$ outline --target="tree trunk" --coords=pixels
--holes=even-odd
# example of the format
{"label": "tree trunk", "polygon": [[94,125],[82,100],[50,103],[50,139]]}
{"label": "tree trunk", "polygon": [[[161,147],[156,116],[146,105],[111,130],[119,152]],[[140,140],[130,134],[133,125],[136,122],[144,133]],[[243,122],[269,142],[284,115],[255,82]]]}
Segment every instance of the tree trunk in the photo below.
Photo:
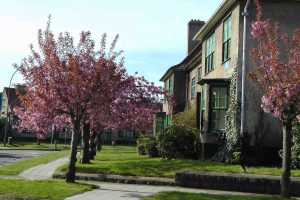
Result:
{"label": "tree trunk", "polygon": [[78,138],[80,134],[80,121],[74,121],[76,122],[72,122],[73,126],[72,139],[71,143],[71,147],[70,160],[67,173],[66,174],[66,182],[71,183],[75,182],[76,162],[77,160],[76,155],[77,157],[77,152]]}
{"label": "tree trunk", "polygon": [[291,133],[292,127],[292,122],[290,121],[288,121],[283,123],[283,151],[282,170],[281,190],[281,196],[284,197],[290,197],[290,185],[291,181],[290,179],[291,171],[290,167],[291,163],[291,149],[292,143],[291,141],[292,137]]}
{"label": "tree trunk", "polygon": [[90,125],[85,123],[83,126],[82,133],[82,151],[81,158],[80,162],[83,164],[88,164],[90,163],[89,148],[90,132]]}
{"label": "tree trunk", "polygon": [[90,159],[93,160],[94,160],[94,156],[96,155],[96,142],[95,144],[96,131],[93,131],[90,138]]}
{"label": "tree trunk", "polygon": [[99,151],[100,152],[102,148],[102,130],[100,130],[97,135],[97,140],[96,138],[97,142],[97,149],[96,147],[97,151]]}

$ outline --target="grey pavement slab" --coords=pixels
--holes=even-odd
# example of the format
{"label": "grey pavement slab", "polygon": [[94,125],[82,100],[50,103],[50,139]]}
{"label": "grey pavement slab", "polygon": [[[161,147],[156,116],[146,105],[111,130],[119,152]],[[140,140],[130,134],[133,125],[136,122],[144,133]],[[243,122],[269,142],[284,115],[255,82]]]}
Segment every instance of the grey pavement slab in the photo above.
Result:
{"label": "grey pavement slab", "polygon": [[11,163],[26,159],[38,156],[44,154],[52,152],[50,151],[46,151],[28,150],[10,150],[0,149],[0,166],[6,165]]}
{"label": "grey pavement slab", "polygon": [[161,191],[179,191],[184,192],[203,193],[225,195],[241,195],[264,196],[268,196],[266,195],[256,194],[236,192],[221,191],[213,190],[198,189],[186,188],[171,186],[160,186],[138,185],[128,184],[110,183],[85,181],[83,182],[90,183],[101,186],[100,188],[87,192],[70,197],[66,198],[66,200],[100,200],[98,199],[105,200],[138,200],[144,197],[149,196]]}
{"label": "grey pavement slab", "polygon": [[69,159],[68,157],[63,157],[51,162],[44,164],[36,166],[37,167],[30,168],[24,171],[20,174],[18,176],[25,179],[34,180],[38,180],[51,178],[56,169],[57,168],[70,160]]}

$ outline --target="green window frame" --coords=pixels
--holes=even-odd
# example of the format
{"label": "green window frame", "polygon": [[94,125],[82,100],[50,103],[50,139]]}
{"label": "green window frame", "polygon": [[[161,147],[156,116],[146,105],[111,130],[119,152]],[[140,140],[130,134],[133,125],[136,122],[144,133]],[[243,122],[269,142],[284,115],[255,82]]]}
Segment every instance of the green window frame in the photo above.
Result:
{"label": "green window frame", "polygon": [[230,59],[230,54],[231,38],[231,15],[229,15],[223,22],[223,43],[222,52],[223,50],[222,58],[222,62],[225,62]]}
{"label": "green window frame", "polygon": [[206,74],[213,70],[214,68],[214,59],[215,43],[215,33],[212,33],[207,39],[205,43],[205,74]]}
{"label": "green window frame", "polygon": [[213,86],[211,87],[210,96],[210,100],[211,98],[210,105],[210,128],[212,131],[221,130],[225,130],[225,117],[228,106],[228,94],[227,87],[225,86]]}
{"label": "green window frame", "polygon": [[169,85],[168,90],[170,95],[173,95],[173,77],[172,75],[169,79],[169,80],[168,87]]}
{"label": "green window frame", "polygon": [[170,115],[166,115],[166,127],[169,127],[170,125]]}
{"label": "green window frame", "polygon": [[204,120],[205,116],[204,118],[205,114],[204,116],[205,112],[205,104],[206,100],[205,102],[206,94],[206,85],[204,85],[202,86],[201,99],[201,110],[200,125],[200,129],[203,130],[204,130]]}
{"label": "green window frame", "polygon": [[201,101],[201,110],[205,110],[205,104],[206,90],[206,85],[204,85],[202,86]]}
{"label": "green window frame", "polygon": [[191,98],[193,99],[195,96],[195,78],[193,78],[191,84]]}
{"label": "green window frame", "polygon": [[156,133],[157,133],[164,129],[164,118],[160,116],[156,118]]}
{"label": "green window frame", "polygon": [[[164,87],[166,91],[170,91],[168,89],[168,81],[165,81],[164,83]],[[164,99],[166,102],[166,95],[164,95]]]}
{"label": "green window frame", "polygon": [[200,64],[200,67],[198,69],[198,80],[199,82],[202,78],[202,66]]}

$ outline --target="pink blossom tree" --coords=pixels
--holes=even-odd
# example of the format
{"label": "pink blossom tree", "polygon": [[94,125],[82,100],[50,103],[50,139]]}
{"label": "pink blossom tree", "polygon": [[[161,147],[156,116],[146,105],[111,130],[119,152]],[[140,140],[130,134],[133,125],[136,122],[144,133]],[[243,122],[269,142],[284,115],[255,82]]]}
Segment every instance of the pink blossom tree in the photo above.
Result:
{"label": "pink blossom tree", "polygon": [[[138,78],[128,75],[124,67],[124,59],[118,59],[121,52],[115,52],[114,50],[117,40],[117,36],[112,44],[108,53],[105,52],[106,40],[106,35],[103,35],[100,45],[100,50],[96,51],[94,42],[91,38],[91,32],[81,32],[79,43],[75,46],[72,38],[69,33],[61,33],[56,40],[50,29],[50,17],[45,31],[39,30],[38,35],[38,40],[39,50],[35,50],[31,45],[31,55],[26,59],[24,59],[20,66],[16,65],[20,70],[24,77],[26,85],[26,95],[22,97],[22,106],[14,110],[20,119],[19,128],[30,130],[42,135],[50,131],[53,125],[62,130],[65,126],[70,125],[72,132],[70,159],[66,176],[66,182],[74,182],[75,180],[77,146],[82,129],[87,124],[101,125],[107,128],[123,128],[130,124],[129,128],[133,128],[139,123],[145,123],[149,118],[149,114],[155,111],[155,102],[151,95],[163,93],[164,90],[149,83],[142,78]],[[138,92],[141,91],[138,81],[141,79],[144,84],[144,92]],[[128,117],[133,117],[129,124]]]}
{"label": "pink blossom tree", "polygon": [[286,33],[280,35],[279,24],[275,23],[273,27],[269,19],[265,20],[262,19],[262,9],[260,5],[259,0],[255,0],[258,12],[256,21],[252,23],[252,35],[258,42],[258,47],[252,50],[251,54],[254,59],[257,66],[256,71],[250,74],[250,76],[263,91],[262,102],[262,107],[265,112],[270,113],[281,121],[283,130],[283,154],[282,169],[281,192],[282,197],[289,197],[291,154],[291,137],[292,122],[300,113],[300,36],[300,29],[294,31],[293,37],[289,39]]}

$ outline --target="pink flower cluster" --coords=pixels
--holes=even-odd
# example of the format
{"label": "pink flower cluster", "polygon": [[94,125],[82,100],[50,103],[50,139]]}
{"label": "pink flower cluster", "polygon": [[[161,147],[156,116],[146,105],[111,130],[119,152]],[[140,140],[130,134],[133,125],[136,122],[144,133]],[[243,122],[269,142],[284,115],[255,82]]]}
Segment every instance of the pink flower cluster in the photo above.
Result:
{"label": "pink flower cluster", "polygon": [[152,118],[153,112],[158,111],[159,106],[156,95],[167,95],[163,88],[154,86],[154,84],[149,82],[143,77],[128,75],[124,66],[124,59],[117,60],[121,52],[114,52],[114,48],[116,44],[118,37],[115,38],[111,45],[110,50],[106,53],[105,48],[106,34],[102,35],[100,50],[95,50],[95,43],[91,38],[91,32],[82,32],[78,45],[74,46],[73,39],[69,33],[60,34],[57,41],[49,28],[44,31],[39,31],[38,40],[39,52],[31,48],[32,54],[19,66],[15,65],[15,67],[20,67],[20,71],[23,75],[26,82],[26,95],[22,97],[22,106],[14,110],[20,119],[19,128],[29,130],[35,132],[40,136],[50,131],[54,124],[58,129],[62,129],[67,126],[71,126],[74,132],[78,131],[79,124],[90,123],[93,128],[116,129],[122,129],[140,131],[146,131],[152,128]]}

